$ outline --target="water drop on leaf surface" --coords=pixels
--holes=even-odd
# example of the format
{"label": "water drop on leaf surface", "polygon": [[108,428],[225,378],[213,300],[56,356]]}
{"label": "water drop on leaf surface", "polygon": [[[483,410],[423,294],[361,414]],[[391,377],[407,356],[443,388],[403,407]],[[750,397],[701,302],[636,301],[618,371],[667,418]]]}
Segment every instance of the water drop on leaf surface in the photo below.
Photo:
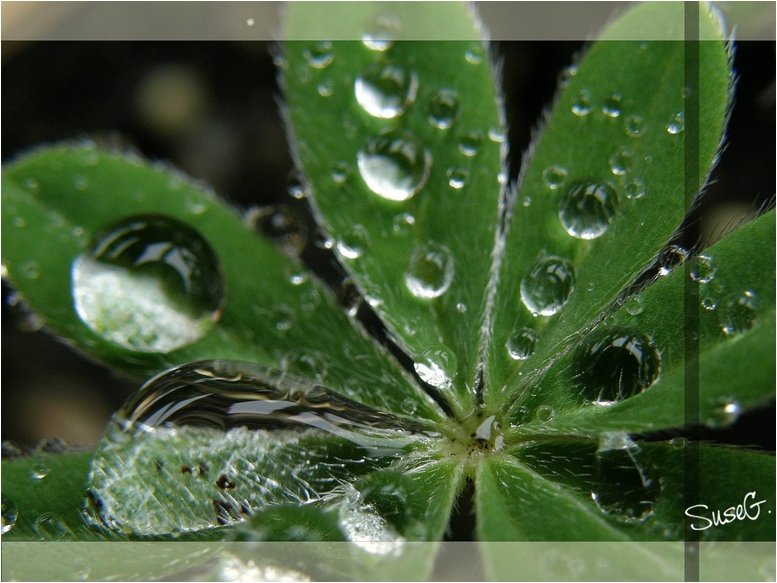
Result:
{"label": "water drop on leaf surface", "polygon": [[450,251],[446,246],[431,241],[418,246],[411,253],[405,273],[405,282],[411,293],[418,298],[427,299],[438,297],[447,291],[453,280],[455,269],[453,257]]}
{"label": "water drop on leaf surface", "polygon": [[601,236],[609,227],[616,215],[618,204],[618,197],[617,192],[611,184],[605,182],[584,181],[571,184],[566,190],[560,199],[558,212],[559,218],[566,231],[574,237],[588,240]]}
{"label": "water drop on leaf surface", "polygon": [[549,316],[558,312],[568,300],[575,286],[575,274],[573,266],[567,259],[554,256],[549,256],[537,260],[529,269],[522,279],[520,289],[521,300],[533,315]]}
{"label": "water drop on leaf surface", "polygon": [[376,137],[370,140],[357,154],[357,161],[360,174],[369,188],[376,194],[388,200],[397,201],[405,201],[421,190],[428,178],[432,162],[431,155],[423,146],[419,140],[410,133],[390,129],[382,132]]}
{"label": "water drop on leaf surface", "polygon": [[390,119],[400,115],[414,102],[418,85],[418,80],[415,73],[397,65],[376,63],[369,66],[358,75],[354,83],[354,91],[358,103],[367,113],[377,118]]}

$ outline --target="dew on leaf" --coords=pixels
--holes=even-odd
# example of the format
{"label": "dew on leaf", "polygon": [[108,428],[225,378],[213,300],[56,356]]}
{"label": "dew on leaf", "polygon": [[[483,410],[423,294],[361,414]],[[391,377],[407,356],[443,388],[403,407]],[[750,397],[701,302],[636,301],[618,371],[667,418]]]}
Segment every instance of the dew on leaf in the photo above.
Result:
{"label": "dew on leaf", "polygon": [[317,42],[313,47],[304,50],[303,55],[311,67],[319,69],[325,68],[331,64],[334,58],[332,43],[328,41]]}
{"label": "dew on leaf", "polygon": [[624,175],[631,171],[633,168],[633,161],[631,151],[624,149],[613,154],[609,159],[609,166],[612,173],[619,176]]}
{"label": "dew on leaf", "polygon": [[505,142],[506,138],[506,133],[504,129],[500,127],[493,127],[488,130],[488,136],[490,140],[496,143],[501,143]]}
{"label": "dew on leaf", "polygon": [[625,123],[625,128],[626,134],[630,137],[634,138],[638,138],[642,136],[644,132],[645,128],[645,122],[643,116],[635,115],[628,118]]}
{"label": "dew on leaf", "polygon": [[343,161],[339,161],[333,166],[331,176],[332,180],[336,182],[341,184],[345,182],[351,174],[352,170],[350,166],[347,162]]}
{"label": "dew on leaf", "polygon": [[401,115],[415,100],[418,84],[417,74],[400,66],[391,64],[374,63],[362,71],[357,77],[354,83],[354,91],[358,103],[366,112],[376,118],[389,119]]}
{"label": "dew on leaf", "polygon": [[565,258],[553,256],[548,256],[537,260],[529,269],[522,279],[520,287],[521,300],[533,315],[551,316],[559,311],[568,300],[575,286],[575,273],[572,264]]}
{"label": "dew on leaf", "polygon": [[16,524],[18,517],[18,510],[14,503],[7,499],[3,498],[1,505],[1,512],[0,512],[2,521],[0,524],[0,534],[4,534],[10,531]]}
{"label": "dew on leaf", "polygon": [[542,422],[547,422],[552,420],[555,414],[555,410],[551,406],[547,405],[541,405],[537,410],[536,415],[538,420]]}
{"label": "dew on leaf", "polygon": [[474,156],[478,153],[483,141],[483,133],[479,130],[471,130],[462,135],[459,142],[459,149],[465,156]]}
{"label": "dew on leaf", "polygon": [[735,336],[747,332],[753,328],[758,317],[758,307],[755,293],[751,291],[746,291],[742,293],[731,295],[724,299],[720,306],[719,317],[719,321],[722,331],[728,336]]}
{"label": "dew on leaf", "polygon": [[417,403],[413,398],[408,397],[402,400],[400,405],[402,412],[408,415],[412,415],[416,412],[417,408]]}
{"label": "dew on leaf", "polygon": [[562,70],[559,85],[562,89],[568,86],[572,79],[577,73],[577,65],[571,65],[566,67]]}
{"label": "dew on leaf", "polygon": [[282,357],[280,364],[282,370],[299,376],[307,379],[321,381],[326,377],[328,371],[327,366],[321,355],[315,352],[310,352],[303,350],[293,350]]}
{"label": "dew on leaf", "polygon": [[512,331],[506,343],[506,348],[510,357],[515,360],[526,360],[536,352],[537,346],[539,339],[538,335],[530,328],[526,327],[522,327]]}
{"label": "dew on leaf", "polygon": [[348,259],[355,259],[363,256],[370,244],[370,240],[369,235],[365,227],[357,223],[340,235],[337,241],[337,250],[342,256]]}
{"label": "dew on leaf", "polygon": [[259,232],[268,238],[279,248],[292,257],[298,256],[304,248],[308,238],[307,227],[302,216],[291,208],[284,206],[270,206],[266,207],[254,207],[245,214],[244,221],[246,226]]}
{"label": "dew on leaf", "polygon": [[22,276],[28,279],[36,279],[40,276],[41,272],[41,267],[39,263],[35,260],[29,260],[24,262],[19,266],[19,270]]}
{"label": "dew on leaf", "polygon": [[213,250],[201,235],[191,227],[172,218],[156,215],[141,215],[118,222],[97,237],[89,249],[74,260],[71,272],[73,298],[77,315],[90,329],[107,340],[127,349],[143,352],[167,352],[194,342],[204,336],[219,318],[225,298],[223,270]]}
{"label": "dew on leaf", "polygon": [[452,167],[447,170],[448,182],[451,187],[457,189],[463,188],[466,184],[469,178],[469,171],[463,168],[457,167]]}
{"label": "dew on leaf", "polygon": [[439,91],[430,98],[426,106],[427,118],[430,124],[439,129],[446,129],[452,126],[455,122],[459,114],[459,101],[458,94],[452,90],[444,89]]}
{"label": "dew on leaf", "polygon": [[433,345],[424,349],[416,358],[414,364],[414,369],[421,379],[426,383],[439,389],[445,389],[450,387],[457,373],[457,360],[455,355],[451,349],[444,345]]}
{"label": "dew on leaf", "polygon": [[363,33],[362,40],[363,44],[369,49],[374,51],[383,52],[389,49],[399,37],[402,28],[400,20],[394,16],[386,15],[380,15],[375,20],[368,28],[367,32]]}
{"label": "dew on leaf", "polygon": [[707,310],[711,311],[717,309],[717,301],[714,297],[708,296],[703,298],[701,302],[702,307]]}
{"label": "dew on leaf", "polygon": [[572,112],[576,115],[581,117],[586,115],[590,112],[591,108],[590,95],[588,90],[583,89],[573,101],[572,108]]}
{"label": "dew on leaf", "polygon": [[292,328],[296,320],[296,314],[290,307],[284,304],[274,307],[270,312],[269,317],[276,329],[280,331],[285,331]]}
{"label": "dew on leaf", "polygon": [[680,112],[673,115],[669,120],[666,125],[666,131],[671,135],[675,135],[680,133],[684,130],[685,126],[684,112]]}
{"label": "dew on leaf", "polygon": [[467,305],[461,302],[460,302],[456,304],[456,308],[460,313],[464,313],[468,310]]}
{"label": "dew on leaf", "polygon": [[604,102],[602,108],[602,112],[606,115],[610,117],[615,118],[619,116],[621,112],[621,98],[620,94],[614,94],[607,98]]}
{"label": "dew on leaf", "polygon": [[659,252],[658,259],[658,275],[662,277],[669,275],[675,268],[685,262],[689,254],[687,250],[682,247],[675,245],[668,245]]}
{"label": "dew on leaf", "polygon": [[559,218],[567,233],[574,237],[588,240],[601,236],[609,227],[616,215],[619,201],[617,192],[611,184],[605,182],[587,181],[577,181],[568,187],[560,199],[558,212]]}
{"label": "dew on leaf", "polygon": [[716,273],[716,266],[714,265],[712,257],[705,255],[698,255],[691,260],[693,262],[690,273],[690,277],[695,281],[701,284],[706,284],[713,280]]}
{"label": "dew on leaf", "polygon": [[544,169],[542,173],[542,180],[546,187],[552,190],[559,188],[567,178],[568,172],[566,168],[557,165],[553,165]]}
{"label": "dew on leaf", "polygon": [[318,84],[317,89],[318,94],[322,97],[329,97],[333,95],[334,89],[334,85],[332,79],[325,79]]}
{"label": "dew on leaf", "polygon": [[624,187],[624,191],[627,198],[632,199],[638,199],[643,197],[646,193],[646,186],[643,180],[638,178],[634,178],[626,183]]}
{"label": "dew on leaf", "polygon": [[395,236],[406,236],[412,233],[415,225],[415,217],[408,213],[400,213],[394,217],[392,229]]}
{"label": "dew on leaf", "polygon": [[641,296],[637,295],[632,295],[625,299],[623,303],[624,308],[631,316],[636,316],[642,313],[644,309],[644,304]]}
{"label": "dew on leaf", "polygon": [[479,64],[483,61],[484,55],[484,50],[482,45],[477,42],[473,42],[469,47],[465,53],[465,60],[469,63],[475,65]]}
{"label": "dew on leaf", "polygon": [[50,466],[43,460],[37,460],[32,466],[30,471],[30,475],[33,479],[37,480],[41,480],[50,474]]}
{"label": "dew on leaf", "polygon": [[585,336],[574,352],[572,363],[572,371],[573,379],[582,397],[587,401],[600,405],[609,405],[640,393],[652,385],[659,377],[661,365],[660,354],[648,336],[632,328],[616,325],[599,328]]}
{"label": "dew on leaf", "polygon": [[376,137],[370,140],[357,154],[357,161],[360,174],[369,188],[376,194],[388,200],[401,201],[409,199],[423,187],[429,175],[432,162],[431,155],[416,137],[409,133],[397,130],[390,129],[382,132]]}
{"label": "dew on leaf", "polygon": [[33,529],[40,540],[49,541],[66,539],[72,536],[72,532],[62,518],[58,514],[51,512],[46,512],[38,517],[33,525]]}
{"label": "dew on leaf", "polygon": [[389,470],[383,470],[372,473],[355,483],[354,487],[358,490],[361,501],[370,507],[400,533],[404,532],[412,521],[423,514],[424,508],[423,501],[419,499],[417,485],[411,478],[401,472]]}
{"label": "dew on leaf", "polygon": [[739,402],[735,398],[724,396],[720,396],[711,398],[707,405],[707,414],[704,423],[713,428],[721,428],[729,425],[735,422],[739,417],[742,412],[742,408]]}
{"label": "dew on leaf", "polygon": [[405,282],[410,292],[418,298],[427,299],[438,297],[445,293],[452,283],[455,271],[454,260],[450,251],[446,246],[430,241],[414,248],[410,256],[405,273]]}

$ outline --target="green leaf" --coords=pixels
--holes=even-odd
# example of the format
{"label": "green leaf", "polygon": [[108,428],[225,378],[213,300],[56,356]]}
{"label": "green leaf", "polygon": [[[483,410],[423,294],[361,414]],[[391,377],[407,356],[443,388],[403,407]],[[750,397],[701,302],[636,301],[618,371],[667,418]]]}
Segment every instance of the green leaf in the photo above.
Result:
{"label": "green leaf", "polygon": [[[494,313],[486,381],[486,401],[495,411],[506,401],[531,395],[532,372],[542,370],[584,329],[596,322],[621,292],[651,263],[682,220],[689,197],[685,191],[684,172],[685,136],[694,137],[677,116],[685,112],[687,95],[699,95],[699,182],[703,184],[714,161],[724,127],[730,96],[730,75],[727,46],[722,40],[699,43],[699,87],[685,86],[685,42],[629,40],[649,21],[651,29],[682,32],[682,6],[674,3],[645,3],[624,14],[602,37],[606,41],[595,43],[584,56],[561,93],[530,154],[529,164],[523,168],[517,196],[510,200],[511,224],[506,240]],[[508,348],[512,335],[525,344],[527,336],[536,338],[534,356],[525,361],[512,359]],[[721,40],[717,22],[704,5],[700,5],[700,27]]]}
{"label": "green leaf", "polygon": [[[469,38],[478,38],[464,3],[425,4],[389,3],[360,8],[352,21],[349,4],[290,4],[287,34],[292,38],[301,38],[312,20],[318,21],[314,29],[321,39],[286,43],[283,66],[294,152],[308,179],[318,222],[332,235],[338,256],[364,296],[389,329],[390,336],[415,360],[420,376],[445,393],[455,412],[463,414],[472,409],[476,384],[482,321],[487,307],[486,291],[495,237],[505,132],[492,79],[489,56],[479,41],[428,41],[418,26],[441,22],[458,38],[458,31],[469,29]],[[401,37],[407,26],[410,39],[392,43],[385,51],[373,50],[358,40],[329,40],[336,38],[360,39],[374,27],[397,26]],[[364,25],[368,14],[380,15]],[[343,30],[343,22],[349,22],[348,35]]]}
{"label": "green leaf", "polygon": [[[71,340],[78,348],[112,366],[145,378],[173,365],[213,358],[245,360],[282,368],[313,380],[317,379],[355,399],[385,410],[403,413],[402,403],[409,399],[419,417],[440,418],[436,405],[418,390],[393,359],[337,307],[331,295],[300,266],[245,227],[239,215],[216,200],[213,193],[166,167],[150,166],[139,159],[102,152],[87,144],[79,146],[64,145],[36,151],[18,160],[2,171],[3,263],[9,278],[54,332]],[[164,261],[130,257],[120,248],[111,248],[121,261],[145,261],[158,271],[135,271],[131,263],[119,269],[94,260],[82,263],[90,268],[79,269],[73,263],[116,230],[114,225],[129,218],[145,217],[138,224],[148,224],[148,215],[161,216],[161,235],[141,229],[141,237],[172,237],[178,246]],[[208,285],[198,295],[184,285],[186,269],[174,261],[179,255],[189,262],[194,255],[193,274],[202,273]],[[225,302],[212,301],[220,292],[209,287],[222,273]],[[74,303],[79,287],[77,273],[85,279],[79,315]],[[203,255],[208,247],[215,254],[216,268]],[[210,307],[206,317],[191,321],[202,312],[203,303]],[[160,312],[159,305],[173,308]],[[153,256],[154,246],[145,248]],[[216,273],[208,279],[206,270]],[[362,366],[352,366],[356,358]]]}
{"label": "green leaf", "polygon": [[684,345],[688,332],[685,328],[684,297],[691,292],[698,307],[699,356],[689,366],[698,367],[699,406],[700,422],[716,428],[733,422],[743,410],[764,404],[774,397],[775,375],[774,357],[775,351],[775,245],[763,243],[775,240],[775,212],[772,211],[746,225],[706,250],[683,267],[678,268],[626,302],[612,317],[614,326],[641,331],[648,335],[661,355],[660,378],[644,392],[608,407],[590,406],[579,409],[579,398],[566,398],[566,387],[575,386],[574,375],[580,372],[571,364],[575,354],[570,354],[553,366],[538,384],[538,389],[548,403],[555,407],[555,417],[547,423],[535,421],[521,428],[526,431],[595,435],[602,431],[644,432],[683,426],[685,422],[685,376]]}

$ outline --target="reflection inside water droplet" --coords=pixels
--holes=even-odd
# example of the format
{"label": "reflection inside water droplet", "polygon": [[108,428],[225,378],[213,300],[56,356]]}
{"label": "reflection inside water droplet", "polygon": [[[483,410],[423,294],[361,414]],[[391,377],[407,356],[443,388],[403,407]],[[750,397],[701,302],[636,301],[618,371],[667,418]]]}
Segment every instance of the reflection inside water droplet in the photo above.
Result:
{"label": "reflection inside water droplet", "polygon": [[426,348],[421,352],[415,360],[414,369],[421,379],[426,383],[440,389],[445,389],[451,386],[453,380],[457,373],[457,360],[455,355],[447,346],[441,345],[435,345]]}
{"label": "reflection inside water droplet", "polygon": [[601,236],[609,227],[616,215],[619,202],[617,192],[611,184],[605,182],[585,181],[578,181],[570,185],[563,194],[559,202],[558,216],[566,231],[573,237],[589,240]]}
{"label": "reflection inside water droplet", "polygon": [[535,353],[539,339],[536,333],[531,328],[523,327],[513,331],[506,342],[506,346],[508,353],[513,360],[526,360]]}
{"label": "reflection inside water droplet", "polygon": [[529,269],[522,279],[520,288],[521,300],[533,315],[550,316],[559,311],[568,300],[575,286],[575,273],[572,264],[565,258],[550,256],[537,260]]}
{"label": "reflection inside water droplet", "polygon": [[338,237],[337,244],[337,250],[342,256],[348,259],[355,259],[361,257],[366,251],[370,244],[369,234],[364,226],[358,224],[353,226]]}
{"label": "reflection inside water droplet", "polygon": [[418,80],[415,73],[397,65],[376,63],[367,67],[356,79],[354,85],[354,90],[357,101],[366,112],[375,117],[387,119],[399,116],[412,104],[415,99],[418,84]]}
{"label": "reflection inside water droplet", "polygon": [[0,534],[4,534],[8,532],[13,528],[17,521],[18,513],[16,506],[10,500],[3,497],[2,502],[1,514],[2,516],[2,522],[0,526]]}
{"label": "reflection inside water droplet", "polygon": [[146,352],[168,352],[202,338],[219,318],[225,297],[225,289],[222,269],[213,250],[196,230],[172,218],[155,215],[141,215],[119,222],[97,238],[91,248],[73,261],[71,273],[73,298],[78,316],[91,329],[105,339],[131,350]]}
{"label": "reflection inside water droplet", "polygon": [[303,55],[306,59],[309,65],[314,68],[321,69],[326,68],[333,61],[334,55],[332,45],[332,43],[328,41],[317,42],[313,47],[304,50]]}
{"label": "reflection inside water droplet", "polygon": [[455,269],[453,256],[446,246],[431,241],[415,247],[411,254],[405,274],[405,281],[410,293],[419,298],[428,299],[440,296],[446,292],[453,281]]}
{"label": "reflection inside water droplet", "polygon": [[742,293],[731,295],[722,302],[719,313],[719,321],[723,332],[728,336],[734,336],[745,333],[753,328],[758,318],[758,307],[755,294],[751,291],[746,291]]}
{"label": "reflection inside water droplet", "polygon": [[446,129],[452,126],[455,122],[459,113],[459,102],[457,93],[452,90],[441,90],[431,98],[427,104],[427,118],[430,124],[440,129]]}
{"label": "reflection inside water droplet", "polygon": [[279,206],[255,207],[246,212],[244,219],[246,226],[259,232],[270,239],[273,243],[288,255],[295,257],[301,253],[307,242],[308,236],[307,227],[302,216],[291,208],[280,205]]}
{"label": "reflection inside water droplet", "polygon": [[383,198],[394,201],[403,201],[409,199],[421,189],[428,178],[432,162],[431,156],[418,139],[406,132],[390,129],[382,132],[375,138],[371,139],[357,154],[357,161],[361,176],[372,191]]}

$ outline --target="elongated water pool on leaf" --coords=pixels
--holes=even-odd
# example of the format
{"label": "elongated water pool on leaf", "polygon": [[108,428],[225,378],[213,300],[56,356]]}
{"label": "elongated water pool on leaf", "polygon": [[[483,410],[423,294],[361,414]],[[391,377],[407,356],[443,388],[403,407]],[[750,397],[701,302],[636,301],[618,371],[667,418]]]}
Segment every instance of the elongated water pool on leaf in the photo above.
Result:
{"label": "elongated water pool on leaf", "polygon": [[294,375],[245,362],[215,360],[188,364],[164,373],[147,382],[111,421],[92,465],[90,477],[91,518],[110,527],[145,535],[197,530],[239,521],[266,506],[285,502],[304,503],[317,500],[339,486],[370,471],[385,467],[399,456],[428,439],[428,426],[371,409]]}

